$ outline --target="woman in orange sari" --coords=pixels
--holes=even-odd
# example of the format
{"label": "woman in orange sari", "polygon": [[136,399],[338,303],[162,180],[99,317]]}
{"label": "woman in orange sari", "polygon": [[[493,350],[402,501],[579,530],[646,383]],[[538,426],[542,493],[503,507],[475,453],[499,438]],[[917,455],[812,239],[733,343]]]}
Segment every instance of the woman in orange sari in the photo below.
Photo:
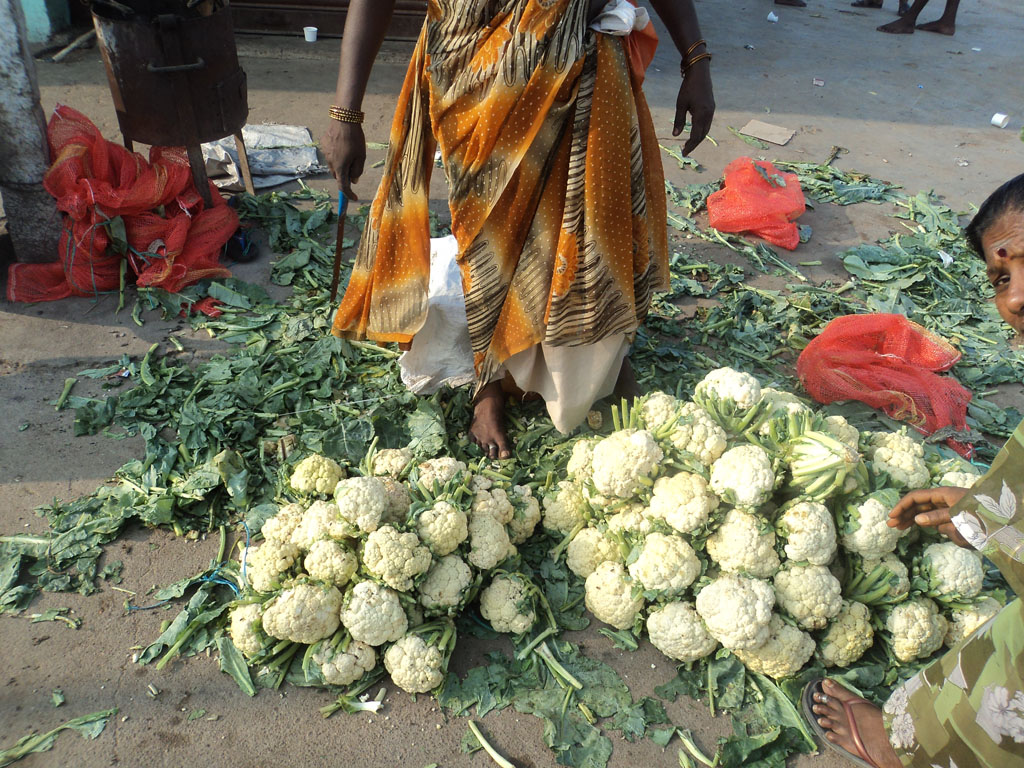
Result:
{"label": "woman in orange sari", "polygon": [[[650,26],[644,36],[607,34],[593,29],[624,3],[601,0],[429,0],[426,19],[399,96],[381,185],[374,200],[347,290],[335,317],[333,332],[346,337],[409,345],[423,325],[427,309],[429,270],[428,187],[437,148],[445,169],[477,380],[471,438],[493,459],[512,455],[504,424],[504,382],[542,395],[557,428],[567,432],[579,424],[596,398],[636,391],[626,353],[654,292],[668,286],[665,192],[657,137],[640,84],[652,51]],[[363,169],[366,148],[359,111],[371,68],[391,16],[394,0],[352,0],[346,23],[333,119],[323,145],[327,160],[347,197]],[[673,135],[681,134],[689,112],[693,127],[683,150],[687,154],[707,135],[714,112],[709,60],[691,0],[651,0],[683,58]]]}

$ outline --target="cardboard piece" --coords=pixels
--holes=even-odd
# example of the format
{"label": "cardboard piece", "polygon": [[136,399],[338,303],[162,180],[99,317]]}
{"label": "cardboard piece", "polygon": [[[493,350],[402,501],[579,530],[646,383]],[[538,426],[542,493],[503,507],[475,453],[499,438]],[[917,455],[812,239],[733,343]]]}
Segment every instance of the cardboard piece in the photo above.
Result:
{"label": "cardboard piece", "polygon": [[780,145],[784,145],[788,143],[795,134],[794,130],[770,124],[757,120],[751,120],[738,132],[748,136],[775,144]]}

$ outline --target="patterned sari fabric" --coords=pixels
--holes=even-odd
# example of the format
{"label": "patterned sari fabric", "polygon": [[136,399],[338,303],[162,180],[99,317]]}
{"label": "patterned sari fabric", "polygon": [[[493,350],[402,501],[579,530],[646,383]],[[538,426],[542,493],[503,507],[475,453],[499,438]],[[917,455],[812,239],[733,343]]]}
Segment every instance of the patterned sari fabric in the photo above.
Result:
{"label": "patterned sari fabric", "polygon": [[[884,721],[893,746],[903,765],[949,768],[1016,768],[1024,765],[1024,605],[1018,597],[948,653],[895,690],[883,709]],[[1024,595],[1024,463],[1024,421],[997,457],[990,470],[951,512],[959,533],[997,566],[1015,593]]]}
{"label": "patterned sari fabric", "polygon": [[643,74],[631,66],[624,39],[594,33],[585,23],[589,0],[429,0],[427,19],[410,63],[393,123],[384,175],[370,213],[350,282],[332,326],[338,336],[409,343],[425,322],[429,273],[428,187],[437,141],[448,180],[453,233],[456,237],[478,387],[496,378],[510,356],[541,343],[557,346],[585,346],[616,335],[631,336],[646,316],[652,292],[668,287],[667,242],[664,182],[652,120],[640,87]]}

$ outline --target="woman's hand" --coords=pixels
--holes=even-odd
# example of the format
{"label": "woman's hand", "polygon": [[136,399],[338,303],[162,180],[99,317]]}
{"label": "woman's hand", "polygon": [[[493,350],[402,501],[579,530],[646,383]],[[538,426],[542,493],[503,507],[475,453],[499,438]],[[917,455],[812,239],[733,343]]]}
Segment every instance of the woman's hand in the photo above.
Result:
{"label": "woman's hand", "polygon": [[363,171],[366,157],[366,141],[361,124],[337,121],[332,119],[323,139],[322,148],[328,166],[338,182],[340,188],[348,200],[359,200],[352,188],[352,184],[357,183]]}
{"label": "woman's hand", "polygon": [[934,527],[956,544],[964,548],[973,548],[959,533],[951,522],[950,509],[968,493],[968,489],[949,487],[914,490],[905,495],[889,514],[888,526],[905,530],[913,524],[928,527]]}
{"label": "woman's hand", "polygon": [[689,137],[682,149],[682,155],[688,155],[706,138],[713,120],[715,108],[709,61],[705,59],[689,66],[678,93],[673,131],[673,136],[679,136],[686,124],[687,112],[690,116],[691,128]]}

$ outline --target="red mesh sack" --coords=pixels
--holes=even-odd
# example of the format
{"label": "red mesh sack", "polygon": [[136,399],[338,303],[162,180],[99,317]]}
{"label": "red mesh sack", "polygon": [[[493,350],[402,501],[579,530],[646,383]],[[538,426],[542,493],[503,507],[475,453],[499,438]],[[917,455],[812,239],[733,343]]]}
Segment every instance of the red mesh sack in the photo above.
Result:
{"label": "red mesh sack", "polygon": [[755,161],[748,157],[740,157],[731,162],[724,171],[724,185],[722,189],[711,194],[707,201],[710,226],[723,232],[734,233],[748,232],[782,248],[794,250],[799,243],[799,233],[795,221],[805,210],[805,198],[796,174],[780,172],[768,161]]}
{"label": "red mesh sack", "polygon": [[[972,394],[951,377],[941,376],[936,372],[949,370],[960,358],[960,352],[941,337],[898,314],[846,315],[832,320],[802,352],[797,363],[797,372],[802,385],[815,400],[825,404],[840,400],[856,400],[883,411],[892,418],[908,422],[923,433],[930,434],[941,428],[951,426],[959,430],[966,429],[966,410]],[[969,454],[969,447],[949,440],[949,445],[965,456]]]}
{"label": "red mesh sack", "polygon": [[88,296],[119,289],[122,256],[109,249],[108,222],[120,216],[128,238],[130,274],[142,285],[149,285],[175,292],[206,277],[229,277],[231,272],[217,263],[222,247],[238,227],[238,217],[211,184],[213,207],[207,210],[194,186],[186,153],[182,148],[151,147],[149,160],[103,138],[98,129],[82,114],[61,104],[55,110],[47,129],[53,163],[44,178],[44,187],[55,197],[57,208],[64,213],[64,230],[59,242],[57,262],[48,264],[14,264],[9,268],[8,298],[13,301],[35,302],[61,299],[71,295]]}

